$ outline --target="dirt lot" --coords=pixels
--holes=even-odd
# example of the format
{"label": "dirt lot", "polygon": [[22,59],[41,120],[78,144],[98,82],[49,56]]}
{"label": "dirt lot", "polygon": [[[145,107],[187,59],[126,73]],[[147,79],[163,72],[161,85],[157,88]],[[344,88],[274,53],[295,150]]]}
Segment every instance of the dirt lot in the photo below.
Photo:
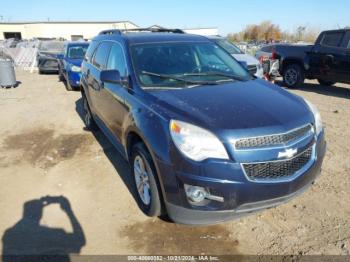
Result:
{"label": "dirt lot", "polygon": [[[16,89],[0,89],[0,232],[5,250],[12,252],[27,251],[40,252],[55,251],[86,254],[300,254],[350,254],[350,116],[350,87],[345,85],[330,88],[322,87],[312,82],[293,92],[308,99],[319,107],[326,127],[328,150],[322,174],[314,186],[301,196],[282,206],[242,219],[215,226],[199,227],[181,226],[145,217],[139,209],[131,192],[128,165],[99,131],[93,134],[84,130],[84,126],[79,114],[81,107],[80,92],[66,92],[63,84],[57,81],[57,75],[42,75],[17,72],[17,79],[22,82]],[[38,200],[48,195],[65,197],[46,200]]]}

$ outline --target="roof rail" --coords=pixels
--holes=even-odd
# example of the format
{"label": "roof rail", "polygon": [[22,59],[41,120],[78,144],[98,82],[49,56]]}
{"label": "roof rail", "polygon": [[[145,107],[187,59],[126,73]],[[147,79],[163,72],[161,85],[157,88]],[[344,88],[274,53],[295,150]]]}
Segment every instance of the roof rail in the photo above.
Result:
{"label": "roof rail", "polygon": [[99,35],[108,35],[117,34],[121,35],[122,33],[122,31],[117,29],[112,29],[108,30],[104,30],[99,33]]}
{"label": "roof rail", "polygon": [[147,28],[137,28],[121,30],[123,32],[148,32],[157,33],[157,32],[172,33],[185,34],[185,32],[184,31],[180,29],[176,29],[160,28],[153,28],[149,27]]}

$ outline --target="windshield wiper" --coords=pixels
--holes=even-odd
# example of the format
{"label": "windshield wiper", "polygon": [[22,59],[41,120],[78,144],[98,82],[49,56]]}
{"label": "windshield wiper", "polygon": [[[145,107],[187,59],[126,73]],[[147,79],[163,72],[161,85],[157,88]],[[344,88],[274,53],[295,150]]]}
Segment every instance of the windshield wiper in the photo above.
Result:
{"label": "windshield wiper", "polygon": [[187,83],[185,84],[202,85],[217,85],[218,83],[214,81],[192,81],[177,77],[172,75],[162,74],[161,74],[145,71],[140,72],[145,75],[153,76],[165,79],[172,79],[177,81]]}
{"label": "windshield wiper", "polygon": [[187,76],[220,76],[228,78],[234,80],[242,81],[246,80],[245,78],[235,75],[223,73],[222,72],[208,71],[210,72],[196,73],[186,73],[182,75]]}

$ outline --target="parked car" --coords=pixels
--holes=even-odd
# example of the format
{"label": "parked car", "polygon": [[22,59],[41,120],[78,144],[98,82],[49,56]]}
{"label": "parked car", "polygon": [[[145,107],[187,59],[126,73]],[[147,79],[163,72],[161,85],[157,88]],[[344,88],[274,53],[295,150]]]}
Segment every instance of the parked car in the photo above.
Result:
{"label": "parked car", "polygon": [[263,47],[257,55],[267,54],[274,59],[279,59],[279,69],[280,73],[283,77],[284,83],[289,87],[295,87],[304,82],[305,79],[317,79],[320,84],[331,86],[337,82],[344,83],[350,83],[350,29],[346,29],[342,30],[335,30],[322,32],[314,45],[300,45],[280,44]]}
{"label": "parked car", "polygon": [[67,42],[64,47],[64,53],[59,55],[59,62],[58,66],[59,72],[59,80],[64,81],[66,86],[67,90],[72,91],[70,90],[76,89],[80,87],[81,67],[82,62],[89,44],[88,42]]}
{"label": "parked car", "polygon": [[252,74],[259,78],[263,78],[264,77],[263,73],[263,69],[261,63],[255,57],[245,53],[227,39],[222,37],[210,36],[212,37],[207,37],[210,39],[229,53],[238,61],[246,64],[247,70]]}
{"label": "parked car", "polygon": [[38,48],[37,59],[39,74],[46,73],[57,73],[58,71],[58,61],[57,59],[59,54],[63,52],[64,42],[62,41],[48,40],[50,41],[41,41],[39,44]]}
{"label": "parked car", "polygon": [[229,54],[210,40],[202,36],[185,34],[170,30],[162,29],[161,33],[155,31],[134,33],[115,30],[104,31],[92,40],[82,64],[82,89],[83,119],[88,130],[99,127],[117,149],[130,162],[138,204],[147,216],[159,216],[167,214],[175,223],[196,224],[206,224],[224,221],[283,203],[299,194],[312,184],[320,172],[326,146],[324,131],[319,113],[314,105],[300,97],[266,81],[253,77]]}

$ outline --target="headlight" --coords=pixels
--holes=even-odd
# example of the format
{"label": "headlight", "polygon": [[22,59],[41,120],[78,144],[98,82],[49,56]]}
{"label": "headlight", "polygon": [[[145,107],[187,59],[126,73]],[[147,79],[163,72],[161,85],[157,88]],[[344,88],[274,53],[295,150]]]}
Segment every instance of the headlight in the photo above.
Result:
{"label": "headlight", "polygon": [[320,134],[323,128],[323,126],[321,116],[316,106],[312,104],[312,103],[305,99],[305,101],[312,112],[314,116],[315,122],[315,127],[317,136],[318,135]]}
{"label": "headlight", "polygon": [[229,159],[227,152],[220,140],[216,136],[210,132],[194,125],[183,122],[176,120],[170,120],[170,130],[171,136],[177,148],[187,157],[193,160],[197,161],[201,161],[210,158],[225,159]]}
{"label": "headlight", "polygon": [[77,66],[73,65],[72,67],[71,65],[71,70],[74,72],[81,72],[81,68]]}

